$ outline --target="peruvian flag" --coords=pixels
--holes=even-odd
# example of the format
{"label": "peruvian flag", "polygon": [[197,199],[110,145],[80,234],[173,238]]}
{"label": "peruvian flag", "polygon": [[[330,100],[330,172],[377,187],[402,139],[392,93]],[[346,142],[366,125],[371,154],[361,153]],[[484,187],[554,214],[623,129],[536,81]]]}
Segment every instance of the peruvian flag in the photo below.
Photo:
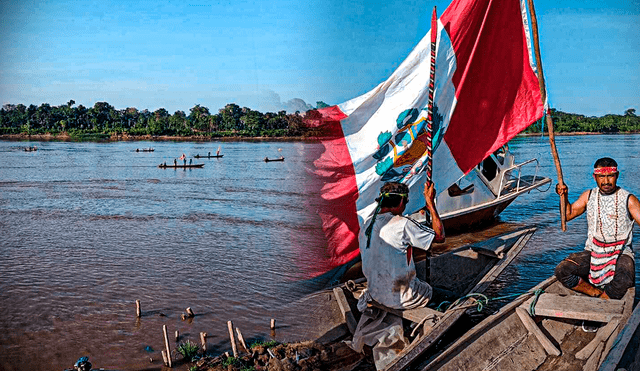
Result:
{"label": "peruvian flag", "polygon": [[538,80],[535,73],[530,49],[527,13],[524,2],[516,0],[453,0],[437,22],[437,30],[431,30],[390,77],[368,93],[338,105],[311,112],[308,122],[330,131],[322,140],[325,150],[314,163],[317,174],[324,178],[321,193],[324,203],[320,210],[325,234],[328,238],[331,267],[338,267],[359,255],[358,235],[363,221],[376,207],[375,199],[385,181],[402,181],[411,187],[407,212],[415,212],[424,206],[422,190],[425,179],[424,169],[414,170],[426,150],[426,133],[424,123],[427,114],[431,45],[431,32],[437,32],[436,66],[433,114],[433,179],[437,191],[441,193],[485,158],[542,116],[543,110]]}

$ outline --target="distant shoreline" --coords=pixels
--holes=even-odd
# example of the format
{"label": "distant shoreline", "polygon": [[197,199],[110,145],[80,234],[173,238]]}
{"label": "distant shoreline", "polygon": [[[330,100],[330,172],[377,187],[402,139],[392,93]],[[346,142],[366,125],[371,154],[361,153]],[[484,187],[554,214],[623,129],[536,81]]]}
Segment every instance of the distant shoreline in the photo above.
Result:
{"label": "distant shoreline", "polygon": [[[317,139],[306,137],[254,137],[232,136],[219,137],[199,136],[178,136],[156,135],[137,135],[120,134],[111,136],[98,140],[101,141],[181,141],[204,142],[246,141],[317,141]],[[66,133],[53,134],[49,133],[43,134],[0,134],[0,140],[21,141],[98,141],[96,138],[91,138],[91,134],[87,134],[87,140],[77,136],[71,136]]]}
{"label": "distant shoreline", "polygon": [[[255,137],[233,136],[218,137],[200,136],[178,136],[156,135],[134,135],[124,134],[112,135],[101,139],[91,138],[92,134],[86,134],[88,138],[86,140],[76,136],[71,136],[65,132],[56,134],[47,133],[45,134],[0,134],[0,140],[21,141],[121,141],[181,141],[204,142],[249,141],[257,141],[261,142],[268,141],[318,141],[318,138],[308,137]],[[554,134],[558,136],[606,135],[615,135],[638,134],[638,132],[622,132],[612,133],[590,132],[563,132]],[[548,136],[547,132],[542,133],[521,133],[515,137],[525,137]]]}

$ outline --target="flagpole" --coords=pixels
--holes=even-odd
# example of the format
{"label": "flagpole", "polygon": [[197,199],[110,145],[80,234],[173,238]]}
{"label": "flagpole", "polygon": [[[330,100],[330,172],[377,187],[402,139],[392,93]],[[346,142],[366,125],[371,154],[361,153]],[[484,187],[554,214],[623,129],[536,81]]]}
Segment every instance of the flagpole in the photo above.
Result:
{"label": "flagpole", "polygon": [[426,180],[427,184],[432,184],[432,148],[433,126],[433,104],[435,84],[436,51],[437,31],[438,30],[437,21],[436,7],[434,6],[431,23],[431,52],[430,75],[427,114],[427,169]]}
{"label": "flagpole", "polygon": [[[545,80],[543,72],[539,42],[537,20],[533,0],[528,0],[528,2],[531,18],[531,22],[536,62],[538,69],[538,77],[542,101],[543,105],[546,105],[547,97],[545,84]],[[558,183],[559,186],[564,186],[561,164],[560,161],[555,143],[555,139],[553,123],[551,116],[547,111],[546,120],[551,150],[554,159],[555,165],[557,171]],[[561,225],[562,231],[566,231],[566,217],[565,212],[566,208],[565,199],[562,195],[560,198],[560,203]]]}

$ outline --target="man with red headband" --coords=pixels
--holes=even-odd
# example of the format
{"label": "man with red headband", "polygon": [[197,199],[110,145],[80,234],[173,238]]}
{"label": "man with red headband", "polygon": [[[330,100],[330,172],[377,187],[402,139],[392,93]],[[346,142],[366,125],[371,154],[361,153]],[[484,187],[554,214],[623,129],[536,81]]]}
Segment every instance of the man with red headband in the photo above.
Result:
{"label": "man with red headband", "polygon": [[565,286],[573,290],[595,297],[618,299],[623,297],[627,289],[635,285],[635,269],[632,245],[632,231],[634,221],[640,225],[640,202],[636,196],[617,186],[618,173],[616,160],[606,157],[595,161],[593,174],[597,187],[582,193],[576,202],[570,204],[568,200],[568,187],[556,185],[556,192],[564,198],[567,205],[565,215],[568,222],[587,211],[588,235],[584,251],[571,254],[556,267],[555,274],[558,280]]}

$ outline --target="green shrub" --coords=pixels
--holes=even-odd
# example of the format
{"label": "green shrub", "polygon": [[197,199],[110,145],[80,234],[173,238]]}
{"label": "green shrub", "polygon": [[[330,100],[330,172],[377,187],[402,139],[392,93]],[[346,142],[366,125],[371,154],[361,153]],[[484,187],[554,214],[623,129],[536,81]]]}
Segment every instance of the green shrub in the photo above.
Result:
{"label": "green shrub", "polygon": [[197,355],[200,349],[199,345],[188,340],[187,341],[182,343],[178,345],[177,350],[186,360],[190,361],[194,358],[193,357]]}

